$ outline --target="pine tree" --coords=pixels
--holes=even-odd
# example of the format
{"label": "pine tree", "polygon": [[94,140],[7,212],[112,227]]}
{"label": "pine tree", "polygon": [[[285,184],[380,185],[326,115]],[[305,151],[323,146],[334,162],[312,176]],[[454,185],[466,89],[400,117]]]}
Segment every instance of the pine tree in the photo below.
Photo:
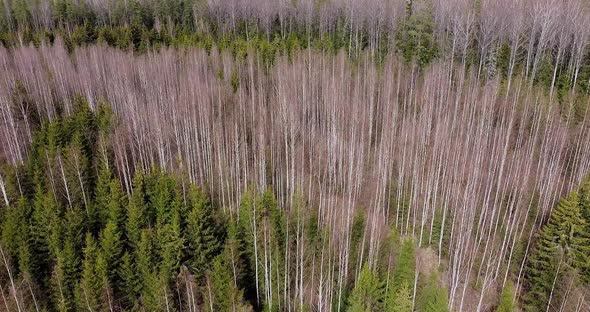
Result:
{"label": "pine tree", "polygon": [[378,277],[372,272],[367,263],[365,263],[360,273],[359,277],[351,294],[348,311],[353,312],[378,311],[380,309],[383,298],[383,291],[382,284]]}

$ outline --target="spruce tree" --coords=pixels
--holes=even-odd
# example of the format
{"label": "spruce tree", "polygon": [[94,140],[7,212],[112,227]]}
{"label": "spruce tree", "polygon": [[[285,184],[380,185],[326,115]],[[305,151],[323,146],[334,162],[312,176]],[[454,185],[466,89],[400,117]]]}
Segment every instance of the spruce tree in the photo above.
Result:
{"label": "spruce tree", "polygon": [[90,233],[86,233],[86,245],[84,249],[84,260],[82,264],[82,274],[79,287],[76,293],[78,310],[92,310],[90,311],[100,310],[100,306],[102,294],[102,283],[96,271],[98,267],[96,263],[99,251],[96,242]]}
{"label": "spruce tree", "polygon": [[393,280],[392,287],[395,291],[404,284],[410,286],[414,284],[415,274],[415,260],[414,243],[411,238],[406,238],[403,242],[401,248],[397,261],[393,274]]}
{"label": "spruce tree", "polygon": [[1,245],[4,249],[4,252],[9,255],[10,258],[17,260],[19,253],[20,246],[27,243],[27,217],[30,205],[26,199],[21,197],[16,204],[16,205],[8,207],[7,211],[2,222]]}
{"label": "spruce tree", "polygon": [[90,213],[89,207],[90,203],[89,192],[89,161],[83,150],[81,135],[76,133],[68,147],[65,149],[64,156],[64,169],[68,190],[72,207],[81,207]]}
{"label": "spruce tree", "polygon": [[133,185],[133,189],[127,209],[126,236],[130,247],[135,248],[139,242],[141,233],[141,229],[146,223],[146,216],[145,212],[147,203],[146,203],[144,179],[143,172],[139,170],[134,174]]}
{"label": "spruce tree", "polygon": [[413,312],[413,304],[412,287],[404,282],[394,292],[391,288],[388,292],[385,302],[385,307],[384,311],[395,312]]}
{"label": "spruce tree", "polygon": [[100,162],[100,166],[96,184],[94,191],[94,200],[92,205],[90,205],[89,216],[89,228],[96,234],[104,225],[108,219],[108,212],[111,199],[111,186],[112,174],[105,161]]}
{"label": "spruce tree", "polygon": [[141,288],[139,277],[136,271],[137,270],[135,260],[129,252],[125,252],[122,257],[121,260],[118,274],[120,278],[119,286],[122,296],[122,298],[126,305],[130,307],[135,303],[135,299]]}
{"label": "spruce tree", "polygon": [[[51,219],[60,214],[59,208],[49,193],[45,193],[38,185],[33,201],[33,209],[30,220],[31,245],[32,261],[34,262],[35,270],[34,275],[39,278],[46,276],[49,272],[49,262],[51,258],[50,247],[50,239],[51,233],[50,231]],[[42,284],[47,282],[41,279]]]}
{"label": "spruce tree", "polygon": [[542,228],[537,237],[536,246],[528,260],[525,273],[525,285],[528,291],[523,299],[525,311],[533,311],[546,308],[552,289],[564,272],[559,273],[556,269],[565,270],[577,269],[582,270],[587,267],[590,242],[586,231],[587,225],[580,211],[578,192],[572,192],[560,200],[553,212],[547,224]]}
{"label": "spruce tree", "polygon": [[154,257],[154,249],[153,234],[150,229],[145,229],[141,231],[140,240],[136,252],[136,270],[139,281],[138,282],[138,297],[132,303],[136,310],[155,311],[166,309],[162,305],[159,296],[159,276]]}
{"label": "spruce tree", "polygon": [[219,255],[215,257],[210,265],[211,269],[207,277],[206,285],[202,288],[205,295],[205,306],[207,311],[232,311],[232,289],[233,283],[230,270],[223,255]]}
{"label": "spruce tree", "polygon": [[383,299],[383,291],[382,284],[378,277],[372,272],[367,263],[365,263],[356,282],[353,290],[351,294],[348,311],[355,312],[376,311],[381,310],[381,307]]}
{"label": "spruce tree", "polygon": [[190,192],[191,205],[191,209],[188,215],[187,226],[185,235],[187,239],[188,247],[188,253],[190,257],[188,261],[189,266],[197,278],[201,277],[207,265],[215,256],[219,252],[220,244],[218,237],[219,233],[215,225],[216,223],[213,217],[214,213],[210,202],[206,196],[198,189],[192,188]]}
{"label": "spruce tree", "polygon": [[508,281],[503,289],[501,294],[500,297],[498,306],[496,312],[513,312],[517,311],[516,305],[513,299],[514,293],[514,287],[511,281]]}
{"label": "spruce tree", "polygon": [[448,297],[446,288],[442,287],[441,286],[438,280],[439,278],[437,272],[432,272],[429,277],[423,290],[421,294],[419,303],[420,311],[425,312],[441,312],[450,311],[448,307]]}
{"label": "spruce tree", "polygon": [[117,279],[117,272],[121,254],[123,246],[122,246],[120,230],[119,229],[115,222],[111,220],[107,223],[105,227],[100,234],[100,240],[101,252],[104,259],[109,279],[112,282]]}
{"label": "spruce tree", "polygon": [[251,302],[258,303],[259,299],[258,294],[259,286],[256,282],[256,265],[257,265],[254,247],[254,241],[257,235],[254,231],[254,222],[256,222],[254,212],[254,192],[253,188],[248,188],[243,194],[240,202],[239,217],[235,222],[235,228],[228,232],[229,239],[235,238],[235,243],[240,253],[240,260],[242,261],[241,280],[241,286],[245,291],[245,297]]}

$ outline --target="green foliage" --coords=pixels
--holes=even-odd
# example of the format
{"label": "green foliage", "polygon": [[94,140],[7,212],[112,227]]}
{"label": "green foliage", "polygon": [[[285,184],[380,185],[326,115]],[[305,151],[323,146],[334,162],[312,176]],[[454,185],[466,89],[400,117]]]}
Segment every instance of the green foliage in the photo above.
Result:
{"label": "green foliage", "polygon": [[231,74],[230,81],[231,86],[234,93],[237,92],[238,88],[239,88],[240,82],[238,73],[236,69],[234,69]]}
{"label": "green foliage", "polygon": [[245,305],[243,301],[243,292],[239,289],[233,276],[232,267],[233,262],[232,257],[231,246],[226,245],[223,252],[217,256],[212,260],[211,269],[207,277],[207,287],[210,287],[210,291],[204,291],[207,303],[211,301],[212,305],[207,305],[205,310],[209,311],[210,307],[214,308],[210,311],[241,311]]}
{"label": "green foliage", "polygon": [[396,38],[397,48],[404,59],[408,62],[415,62],[422,68],[428,64],[436,57],[438,50],[436,42],[434,38],[434,19],[430,9],[424,9],[409,16],[399,28]]}
{"label": "green foliage", "polygon": [[517,311],[516,303],[514,301],[514,287],[511,281],[508,281],[502,291],[499,302],[496,312],[513,312]]}
{"label": "green foliage", "polygon": [[394,291],[390,290],[386,298],[385,305],[385,311],[396,312],[413,312],[413,302],[412,287],[405,283],[401,283],[403,284]]}
{"label": "green foliage", "polygon": [[442,287],[439,282],[438,272],[433,272],[429,276],[425,286],[421,293],[418,304],[419,308],[419,311],[426,312],[441,312],[450,311],[448,307],[448,297],[446,288]]}
{"label": "green foliage", "polygon": [[399,255],[397,260],[397,264],[394,270],[393,275],[393,288],[396,289],[404,285],[413,285],[415,277],[415,260],[414,243],[412,239],[407,238],[403,241]]}
{"label": "green foliage", "polygon": [[372,271],[366,263],[365,263],[356,282],[355,286],[350,296],[349,307],[347,311],[354,312],[377,311],[381,309],[383,298],[383,284],[379,279]]}
{"label": "green foliage", "polygon": [[140,170],[137,170],[133,179],[133,189],[127,209],[127,221],[125,225],[126,234],[129,246],[135,248],[139,242],[141,234],[141,230],[147,223],[146,209],[147,201],[145,191],[144,173]]}
{"label": "green foliage", "polygon": [[553,211],[547,224],[542,228],[537,237],[536,245],[527,262],[525,274],[525,284],[528,291],[523,299],[525,311],[533,311],[545,308],[548,304],[550,294],[555,282],[559,282],[559,277],[564,277],[565,273],[573,269],[577,269],[583,272],[588,270],[588,257],[590,244],[587,221],[583,218],[578,193],[575,191],[562,198]]}
{"label": "green foliage", "polygon": [[188,262],[191,269],[198,276],[202,276],[207,265],[219,251],[220,248],[219,235],[214,218],[214,212],[208,198],[202,192],[195,188],[192,188],[190,194],[192,208],[188,214],[186,235],[188,244],[189,253],[194,256]]}
{"label": "green foliage", "polygon": [[90,233],[86,233],[86,245],[84,249],[84,259],[82,267],[82,274],[79,288],[78,288],[76,293],[78,309],[81,310],[100,310],[103,284],[103,282],[97,273],[97,260],[99,252],[100,252],[94,239]]}

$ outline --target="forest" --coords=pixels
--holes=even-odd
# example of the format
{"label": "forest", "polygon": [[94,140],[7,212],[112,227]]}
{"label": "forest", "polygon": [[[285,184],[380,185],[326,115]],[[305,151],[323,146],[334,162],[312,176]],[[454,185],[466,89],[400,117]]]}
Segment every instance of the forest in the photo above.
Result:
{"label": "forest", "polygon": [[579,0],[3,0],[0,15],[0,311],[342,311],[443,312],[448,311],[557,312],[590,311],[590,3]]}

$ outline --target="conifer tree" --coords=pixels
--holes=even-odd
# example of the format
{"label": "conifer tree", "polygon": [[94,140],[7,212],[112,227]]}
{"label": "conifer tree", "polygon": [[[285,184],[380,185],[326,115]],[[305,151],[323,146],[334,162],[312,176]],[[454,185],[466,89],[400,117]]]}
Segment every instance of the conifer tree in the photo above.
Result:
{"label": "conifer tree", "polygon": [[499,312],[515,312],[516,310],[516,305],[513,299],[514,293],[514,287],[511,281],[508,281],[503,289],[501,294],[500,297],[498,306],[496,311]]}
{"label": "conifer tree", "polygon": [[219,255],[213,259],[210,272],[207,277],[206,285],[202,288],[205,295],[205,301],[204,305],[207,311],[231,311],[232,305],[232,294],[231,294],[233,283],[230,271],[223,255]]}
{"label": "conifer tree", "polygon": [[120,183],[119,179],[111,179],[109,186],[109,199],[107,207],[107,211],[106,220],[111,221],[117,225],[117,227],[122,228],[124,225],[125,213],[124,215],[123,209],[124,195]]}
{"label": "conifer tree", "polygon": [[404,281],[394,292],[391,288],[388,292],[385,302],[385,311],[394,312],[413,312],[413,303],[412,288],[407,284]]}
{"label": "conifer tree", "polygon": [[17,260],[19,253],[20,246],[26,243],[27,238],[25,234],[27,233],[27,223],[26,221],[29,209],[29,204],[27,200],[21,197],[16,204],[16,205],[8,207],[7,211],[4,216],[4,220],[2,220],[1,247],[2,245],[5,253],[9,255],[10,258]]}
{"label": "conifer tree", "polygon": [[87,310],[91,311],[100,310],[100,300],[102,297],[102,282],[97,273],[97,263],[96,263],[99,251],[96,242],[90,233],[86,233],[86,245],[84,249],[84,258],[81,279],[79,287],[76,293],[78,309],[81,310]]}
{"label": "conifer tree", "polygon": [[118,267],[123,246],[122,246],[120,230],[114,221],[111,220],[107,222],[105,227],[100,234],[100,238],[101,254],[104,259],[109,278],[111,282],[116,280]]}
{"label": "conifer tree", "polygon": [[421,297],[419,303],[420,311],[425,312],[441,312],[450,311],[448,307],[448,297],[446,288],[442,287],[441,286],[438,280],[438,272],[432,272],[428,278],[428,279],[420,297]]}
{"label": "conifer tree", "polygon": [[356,282],[353,290],[351,294],[348,311],[351,312],[356,312],[375,311],[380,310],[383,299],[383,291],[382,284],[378,277],[372,272],[367,263],[365,263]]}
{"label": "conifer tree", "polygon": [[393,278],[392,289],[396,290],[403,285],[411,286],[414,284],[415,272],[415,260],[414,243],[411,238],[406,238],[402,243],[402,245],[393,274]]}
{"label": "conifer tree", "polygon": [[242,196],[240,204],[239,217],[235,224],[235,228],[227,232],[231,240],[235,229],[235,242],[239,251],[240,259],[242,262],[241,279],[241,283],[240,287],[244,287],[245,291],[245,297],[251,302],[259,303],[258,290],[259,292],[259,283],[256,275],[257,269],[257,263],[255,246],[256,234],[254,228],[255,223],[254,206],[254,191],[250,187]]}
{"label": "conifer tree", "polygon": [[80,207],[85,209],[89,213],[90,200],[88,191],[89,189],[89,181],[90,179],[88,175],[89,169],[89,161],[83,150],[81,135],[76,133],[68,147],[65,149],[64,158],[64,168],[67,184],[69,197],[71,201],[71,205],[75,207]]}
{"label": "conifer tree", "polygon": [[108,219],[108,212],[111,199],[111,189],[112,177],[110,169],[107,166],[105,160],[101,161],[96,184],[94,191],[94,203],[90,206],[89,217],[89,228],[96,233],[101,228],[102,228]]}
{"label": "conifer tree", "polygon": [[[37,186],[33,201],[33,209],[30,220],[31,246],[32,260],[34,263],[35,269],[34,276],[41,277],[47,276],[49,269],[49,261],[51,257],[50,248],[51,225],[52,219],[60,215],[59,209],[53,198],[49,193],[45,193],[40,186]],[[43,285],[45,281],[41,280]]]}
{"label": "conifer tree", "polygon": [[181,251],[183,247],[183,239],[180,233],[179,220],[177,219],[172,223],[160,225],[157,231],[156,251],[158,255],[160,272],[169,279],[171,278],[178,267],[179,267],[181,258]]}
{"label": "conifer tree", "polygon": [[146,203],[144,179],[143,172],[139,169],[135,174],[133,181],[133,191],[131,195],[127,209],[127,213],[126,234],[129,246],[135,248],[139,242],[141,229],[146,223],[146,217],[145,212],[147,203]]}
{"label": "conifer tree", "polygon": [[191,257],[188,261],[190,268],[198,278],[202,276],[207,265],[215,256],[219,252],[220,244],[218,237],[219,234],[215,226],[215,221],[213,217],[214,213],[211,204],[207,198],[200,190],[193,188],[190,192],[191,205],[192,207],[188,215],[186,233],[188,248],[188,252]]}
{"label": "conifer tree", "polygon": [[121,259],[120,266],[118,274],[120,278],[119,286],[122,296],[123,301],[130,307],[135,303],[135,299],[139,292],[141,288],[140,282],[140,278],[137,273],[137,265],[133,256],[129,252],[125,252]]}
{"label": "conifer tree", "polygon": [[562,270],[578,269],[583,270],[587,267],[590,241],[586,231],[587,225],[580,210],[578,192],[572,192],[560,200],[553,212],[548,222],[538,234],[536,247],[529,257],[526,268],[526,284],[528,291],[523,299],[525,311],[532,311],[545,308],[549,303],[549,298],[554,285],[559,281],[559,277],[564,275],[564,271],[558,272],[558,268]]}
{"label": "conifer tree", "polygon": [[97,252],[96,265],[96,273],[97,279],[100,284],[100,299],[105,307],[108,307],[108,310],[113,310],[114,303],[113,286],[110,277],[112,271],[109,268],[109,264],[107,259],[106,259],[104,251],[100,250]]}
{"label": "conifer tree", "polygon": [[140,241],[136,250],[136,271],[139,278],[138,286],[139,290],[139,296],[132,306],[139,310],[154,311],[161,310],[163,307],[158,295],[159,281],[158,272],[153,254],[154,254],[154,246],[152,230],[144,229],[141,233]]}

